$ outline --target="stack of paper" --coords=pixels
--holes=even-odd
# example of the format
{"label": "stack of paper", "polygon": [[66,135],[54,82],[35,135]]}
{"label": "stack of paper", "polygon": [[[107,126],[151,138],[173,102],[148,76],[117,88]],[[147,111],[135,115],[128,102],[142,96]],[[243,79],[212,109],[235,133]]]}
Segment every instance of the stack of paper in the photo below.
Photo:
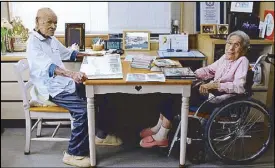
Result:
{"label": "stack of paper", "polygon": [[175,61],[170,59],[157,59],[153,61],[153,64],[159,67],[181,67],[181,63],[180,65],[179,61]]}
{"label": "stack of paper", "polygon": [[151,63],[152,65],[153,58],[148,56],[143,56],[145,57],[133,57],[131,64],[131,67],[134,68],[149,69],[151,68]]}
{"label": "stack of paper", "polygon": [[158,59],[154,60],[151,68],[150,71],[159,72],[157,71],[162,71],[162,68],[167,67],[182,67],[182,66],[179,61],[177,61],[169,59]]}

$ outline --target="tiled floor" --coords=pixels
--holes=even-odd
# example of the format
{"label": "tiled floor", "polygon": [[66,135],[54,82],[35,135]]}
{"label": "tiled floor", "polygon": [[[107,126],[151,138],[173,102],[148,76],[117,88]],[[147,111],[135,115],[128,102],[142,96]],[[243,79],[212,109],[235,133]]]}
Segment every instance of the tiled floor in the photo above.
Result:
{"label": "tiled floor", "polygon": [[[24,155],[24,146],[25,140],[24,133],[25,129],[21,128],[6,128],[4,133],[1,136],[1,167],[63,167],[67,166],[62,163],[62,151],[66,150],[67,146],[67,142],[33,142],[31,145],[31,155]],[[174,156],[168,158],[161,149],[142,149],[136,144],[127,143],[119,147],[96,147],[97,157],[97,161],[98,167],[178,167],[179,163],[179,159]],[[214,163],[210,163],[198,165],[193,165],[187,161],[187,165],[191,167],[263,167],[274,167],[274,150],[272,146],[265,155],[250,165],[234,166],[230,166],[215,162]],[[61,128],[58,135],[64,137],[69,136],[69,128]],[[54,129],[46,128],[43,133],[44,135],[50,133]]]}

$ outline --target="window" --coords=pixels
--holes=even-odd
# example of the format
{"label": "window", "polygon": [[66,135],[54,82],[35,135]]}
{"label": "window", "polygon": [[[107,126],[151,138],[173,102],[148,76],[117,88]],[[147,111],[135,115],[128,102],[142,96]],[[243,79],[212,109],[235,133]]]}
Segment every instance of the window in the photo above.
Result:
{"label": "window", "polygon": [[149,31],[153,33],[170,33],[171,27],[171,2],[109,2],[109,32],[121,32],[124,30],[136,30]]}
{"label": "window", "polygon": [[138,30],[151,31],[151,33],[169,33],[171,28],[171,2],[10,2],[10,14],[11,18],[18,16],[22,19],[24,26],[31,30],[35,27],[35,17],[38,9],[44,7],[49,7],[56,13],[58,20],[56,34],[65,34],[65,23],[85,23],[85,28],[86,34],[120,33],[124,30]]}
{"label": "window", "polygon": [[56,34],[64,34],[65,30],[65,23],[85,23],[85,29],[86,33],[107,33],[108,29],[108,2],[65,2],[67,3],[61,2],[10,2],[10,13],[11,19],[16,16],[20,16],[23,22],[24,26],[28,28],[29,30],[33,30],[35,26],[35,20],[36,14],[39,9],[43,7],[48,7],[52,9],[56,14],[58,18],[58,22],[57,27]]}

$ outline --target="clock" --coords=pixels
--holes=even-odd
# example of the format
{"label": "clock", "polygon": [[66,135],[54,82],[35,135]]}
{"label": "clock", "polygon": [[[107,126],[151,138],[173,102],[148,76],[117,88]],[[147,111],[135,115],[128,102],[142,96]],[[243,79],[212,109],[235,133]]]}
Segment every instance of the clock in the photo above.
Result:
{"label": "clock", "polygon": [[104,48],[105,50],[114,49],[120,50],[121,48],[121,44],[122,40],[120,39],[108,39],[110,40],[105,40],[104,43]]}

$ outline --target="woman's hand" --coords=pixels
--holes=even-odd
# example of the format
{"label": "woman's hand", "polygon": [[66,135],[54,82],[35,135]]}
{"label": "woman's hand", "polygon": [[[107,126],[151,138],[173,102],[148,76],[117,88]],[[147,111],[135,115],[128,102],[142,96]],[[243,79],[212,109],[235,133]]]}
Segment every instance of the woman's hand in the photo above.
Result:
{"label": "woman's hand", "polygon": [[213,82],[209,82],[211,83],[203,84],[201,85],[199,89],[200,93],[204,95],[208,94],[209,92],[209,90],[214,89],[218,89],[219,87],[219,83]]}

